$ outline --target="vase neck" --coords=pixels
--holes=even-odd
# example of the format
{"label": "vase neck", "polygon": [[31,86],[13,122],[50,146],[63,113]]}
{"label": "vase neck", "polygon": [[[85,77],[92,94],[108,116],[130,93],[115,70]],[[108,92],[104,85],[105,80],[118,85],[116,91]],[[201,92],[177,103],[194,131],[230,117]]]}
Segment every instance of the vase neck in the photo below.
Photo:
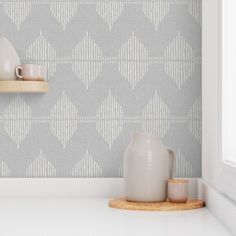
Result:
{"label": "vase neck", "polygon": [[161,141],[157,136],[150,133],[142,132],[134,132],[132,136],[133,140],[136,141],[141,141],[150,140],[157,141]]}

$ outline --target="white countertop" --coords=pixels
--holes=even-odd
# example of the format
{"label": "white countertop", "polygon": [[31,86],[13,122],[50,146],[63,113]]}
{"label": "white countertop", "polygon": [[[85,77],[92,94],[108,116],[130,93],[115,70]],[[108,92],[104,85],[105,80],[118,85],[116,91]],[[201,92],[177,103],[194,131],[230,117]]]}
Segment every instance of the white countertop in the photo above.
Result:
{"label": "white countertop", "polygon": [[196,210],[177,212],[143,212],[112,209],[107,206],[108,199],[0,199],[0,235],[5,236],[78,236],[101,236],[119,236],[123,235],[132,236],[153,236],[167,236],[172,235],[177,236],[181,235],[192,236],[226,236],[231,235],[217,219],[213,216],[209,210],[205,208]]}

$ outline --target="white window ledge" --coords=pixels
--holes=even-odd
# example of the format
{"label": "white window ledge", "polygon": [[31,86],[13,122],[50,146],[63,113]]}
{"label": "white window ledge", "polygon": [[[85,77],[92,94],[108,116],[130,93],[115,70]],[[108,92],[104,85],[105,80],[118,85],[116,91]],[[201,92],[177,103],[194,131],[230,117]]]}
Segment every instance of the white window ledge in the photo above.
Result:
{"label": "white window ledge", "polygon": [[38,199],[34,198],[28,199],[20,198],[22,199],[0,199],[0,220],[1,224],[0,231],[0,235],[7,236],[79,236],[146,236],[197,236],[231,236],[230,232],[225,228],[207,208],[186,211],[172,212],[156,212],[132,211],[113,209],[108,207],[108,199],[74,199],[55,199],[51,198],[47,199]]}
{"label": "white window ledge", "polygon": [[[158,226],[158,219],[162,223],[164,219],[173,222],[167,227],[171,233],[172,228],[177,227],[176,232],[180,229],[183,222],[183,229],[187,219],[196,230],[200,230],[198,234],[193,235],[221,235],[230,235],[219,222],[222,222],[224,226],[236,235],[236,226],[235,222],[236,216],[236,205],[225,196],[221,194],[201,179],[189,179],[190,186],[188,195],[192,198],[198,198],[205,201],[207,208],[191,211],[167,213],[168,212],[142,213],[140,218],[136,216],[137,213],[111,209],[108,210],[107,203],[108,199],[123,196],[123,178],[90,178],[86,179],[70,178],[8,178],[0,180],[0,221],[9,224],[10,220],[10,214],[8,220],[8,207],[11,215],[18,214],[22,206],[26,206],[27,215],[36,214],[29,209],[34,205],[38,205],[42,206],[41,218],[49,213],[45,209],[46,204],[50,212],[51,210],[49,203],[53,202],[54,210],[59,212],[62,203],[64,212],[67,205],[69,206],[67,214],[72,221],[75,221],[70,214],[75,215],[74,211],[70,212],[74,203],[75,207],[81,206],[84,211],[86,206],[82,207],[83,203],[87,205],[93,215],[89,201],[99,211],[102,210],[101,215],[105,214],[109,219],[108,215],[112,212],[111,218],[115,221],[117,216],[123,223],[127,220],[126,227],[132,219],[142,222],[145,218],[150,219],[150,225],[153,225],[153,229]],[[166,229],[161,228],[158,232],[154,230],[155,233],[164,232],[162,235],[170,235]],[[179,225],[172,225],[177,215]],[[205,220],[209,221],[209,225],[203,226]],[[202,226],[206,234],[200,232]],[[2,233],[0,228],[0,235],[12,235]],[[82,217],[78,211],[78,220]],[[23,221],[27,218],[23,213]],[[149,220],[145,221],[144,225],[148,224]],[[192,227],[185,229],[184,233]],[[131,234],[118,234],[121,235],[133,235]],[[4,213],[6,217],[4,222]],[[57,203],[59,208],[56,209]],[[190,235],[192,234],[181,234],[184,235]],[[170,219],[166,216],[170,216]],[[97,227],[103,227],[102,225]]]}
{"label": "white window ledge", "polygon": [[236,226],[235,222],[236,216],[236,203],[223,194],[219,192],[214,188],[203,180],[202,179],[198,179],[198,198],[204,200],[208,209],[226,226],[233,234],[234,235],[236,235]]}

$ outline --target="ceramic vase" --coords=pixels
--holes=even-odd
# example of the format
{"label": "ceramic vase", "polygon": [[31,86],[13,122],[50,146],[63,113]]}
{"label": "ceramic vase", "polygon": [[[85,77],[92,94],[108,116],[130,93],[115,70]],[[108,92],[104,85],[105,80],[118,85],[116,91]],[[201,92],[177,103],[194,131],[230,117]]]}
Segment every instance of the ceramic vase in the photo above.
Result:
{"label": "ceramic vase", "polygon": [[4,37],[0,37],[0,80],[13,80],[17,79],[15,72],[15,70],[16,66],[21,65],[20,60],[16,52],[16,51],[10,42]]}
{"label": "ceramic vase", "polygon": [[175,155],[173,151],[166,148],[160,139],[154,135],[146,133],[140,132],[135,132],[132,136],[131,141],[126,150],[124,154],[124,184],[125,196],[126,200],[130,201],[143,202],[156,202],[165,201],[167,198],[167,181],[171,178],[173,174],[173,170]]}

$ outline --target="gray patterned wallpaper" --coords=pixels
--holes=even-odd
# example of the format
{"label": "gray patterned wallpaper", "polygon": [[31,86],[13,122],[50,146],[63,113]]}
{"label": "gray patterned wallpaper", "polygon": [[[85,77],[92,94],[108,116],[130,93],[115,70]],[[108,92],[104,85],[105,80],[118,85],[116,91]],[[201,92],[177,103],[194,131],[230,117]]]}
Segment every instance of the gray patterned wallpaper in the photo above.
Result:
{"label": "gray patterned wallpaper", "polygon": [[122,177],[122,164],[123,152],[129,141],[131,131],[144,130],[158,134],[167,146],[171,147],[177,152],[176,175],[192,177],[201,176],[201,10],[201,0],[123,0],[111,1],[81,0],[77,1],[69,0],[34,0],[28,1],[0,0],[0,35],[5,36],[14,44],[23,63],[39,63],[47,66],[51,91],[47,94],[0,94],[0,177]]}

